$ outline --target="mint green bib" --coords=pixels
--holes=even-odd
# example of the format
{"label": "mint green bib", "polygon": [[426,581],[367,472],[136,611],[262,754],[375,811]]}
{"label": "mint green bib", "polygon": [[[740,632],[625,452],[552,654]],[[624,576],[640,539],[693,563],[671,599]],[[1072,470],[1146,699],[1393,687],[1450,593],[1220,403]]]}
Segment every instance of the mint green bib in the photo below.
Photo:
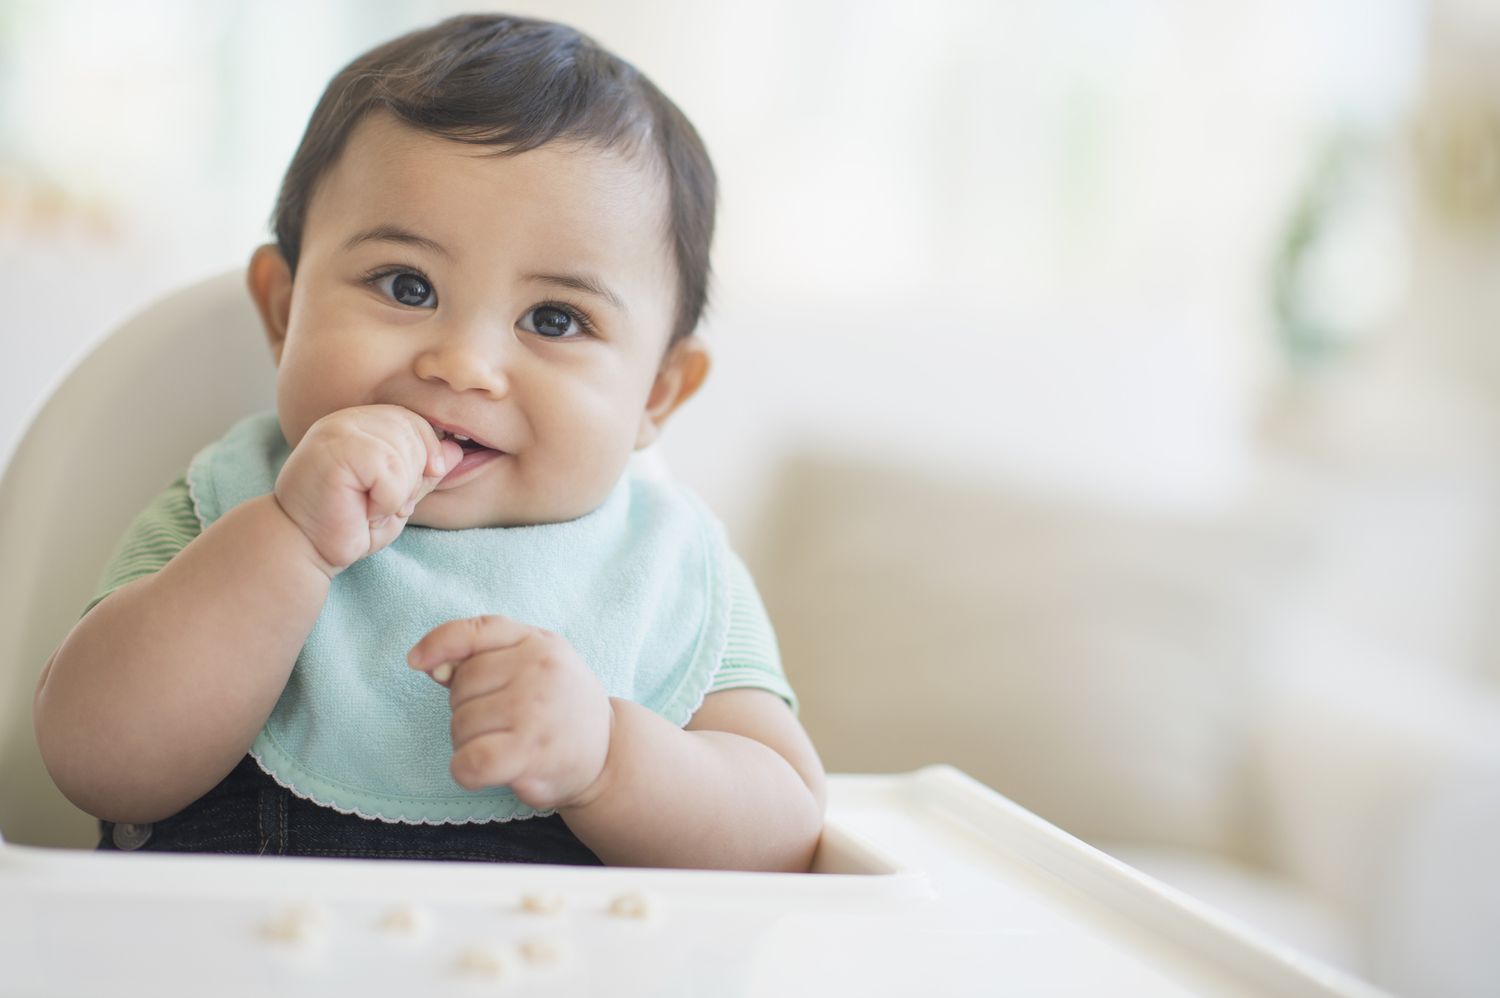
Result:
{"label": "mint green bib", "polygon": [[[503,821],[545,814],[525,805],[506,787],[469,792],[452,781],[448,691],[404,663],[407,652],[426,632],[447,621],[493,612],[555,632],[568,640],[610,695],[642,704],[678,726],[686,724],[709,691],[729,633],[728,548],[721,526],[702,504],[681,489],[631,471],[626,473],[600,508],[573,521],[539,526],[450,530],[408,526],[389,547],[339,573],[281,696],[250,751],[265,771],[295,794],[340,811],[393,822],[437,824]],[[289,450],[273,411],[247,418],[193,459],[187,477],[196,513],[205,528],[240,502],[270,493]]]}

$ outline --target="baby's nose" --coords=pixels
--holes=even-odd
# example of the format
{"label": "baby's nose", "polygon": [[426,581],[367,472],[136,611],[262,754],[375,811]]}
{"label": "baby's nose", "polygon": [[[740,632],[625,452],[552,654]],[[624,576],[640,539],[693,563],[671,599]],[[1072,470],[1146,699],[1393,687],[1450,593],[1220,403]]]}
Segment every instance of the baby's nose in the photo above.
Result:
{"label": "baby's nose", "polygon": [[503,396],[509,390],[509,376],[507,370],[508,353],[501,337],[475,332],[446,335],[420,352],[415,359],[415,374],[424,380],[444,382],[455,392],[480,391],[495,397]]}

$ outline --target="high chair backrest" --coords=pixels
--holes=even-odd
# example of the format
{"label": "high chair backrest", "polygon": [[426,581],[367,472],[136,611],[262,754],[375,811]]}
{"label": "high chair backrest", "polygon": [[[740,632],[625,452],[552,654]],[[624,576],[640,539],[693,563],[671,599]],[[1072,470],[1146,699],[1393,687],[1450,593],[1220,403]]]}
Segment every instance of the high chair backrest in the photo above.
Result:
{"label": "high chair backrest", "polygon": [[192,455],[243,415],[274,404],[274,365],[240,269],[180,290],[157,302],[110,334],[63,380],[31,422],[0,478],[0,755],[0,831],[8,841],[27,844],[89,846],[98,838],[94,821],[70,805],[51,784],[36,748],[31,719],[32,692],[41,670],[93,594],[103,568],[120,536],[141,509],[184,470]]}

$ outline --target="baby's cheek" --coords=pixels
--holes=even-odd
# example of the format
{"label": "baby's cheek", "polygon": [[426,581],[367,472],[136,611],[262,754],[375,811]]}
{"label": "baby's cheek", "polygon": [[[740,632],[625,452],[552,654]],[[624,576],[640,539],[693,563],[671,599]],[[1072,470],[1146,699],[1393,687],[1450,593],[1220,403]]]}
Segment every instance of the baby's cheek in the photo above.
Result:
{"label": "baby's cheek", "polygon": [[278,421],[283,435],[291,448],[295,449],[300,443],[318,417],[311,416],[309,407],[293,384],[288,384],[286,378],[279,378],[277,389],[277,409]]}

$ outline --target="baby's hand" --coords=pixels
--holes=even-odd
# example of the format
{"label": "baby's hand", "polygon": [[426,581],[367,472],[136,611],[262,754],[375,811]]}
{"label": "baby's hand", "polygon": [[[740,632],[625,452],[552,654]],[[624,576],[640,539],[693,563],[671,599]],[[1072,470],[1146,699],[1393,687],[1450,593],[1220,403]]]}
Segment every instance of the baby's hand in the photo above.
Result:
{"label": "baby's hand", "polygon": [[450,621],[429,632],[408,653],[409,666],[427,672],[451,691],[453,755],[450,768],[455,781],[469,790],[508,785],[525,804],[543,811],[582,802],[603,772],[610,745],[613,711],[606,691],[568,642],[559,635],[494,615]]}
{"label": "baby's hand", "polygon": [[305,534],[323,561],[330,577],[359,560],[381,550],[399,536],[417,503],[435,488],[446,472],[461,458],[461,448],[450,442],[440,442],[433,428],[419,415],[398,405],[371,405],[338,410],[315,422],[290,454],[275,483],[275,496],[282,509]]}

